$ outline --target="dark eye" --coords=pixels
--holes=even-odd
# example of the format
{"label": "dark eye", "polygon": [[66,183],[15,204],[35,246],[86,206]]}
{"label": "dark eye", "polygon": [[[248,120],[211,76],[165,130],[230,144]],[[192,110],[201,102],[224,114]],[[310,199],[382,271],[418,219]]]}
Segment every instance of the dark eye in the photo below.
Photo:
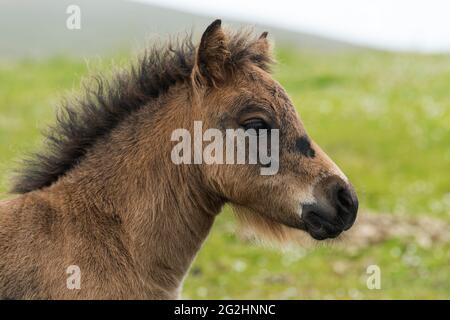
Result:
{"label": "dark eye", "polygon": [[263,120],[258,118],[254,118],[252,119],[246,120],[242,125],[245,130],[249,130],[252,129],[256,131],[258,134],[258,131],[264,129],[269,130],[270,128],[270,126]]}

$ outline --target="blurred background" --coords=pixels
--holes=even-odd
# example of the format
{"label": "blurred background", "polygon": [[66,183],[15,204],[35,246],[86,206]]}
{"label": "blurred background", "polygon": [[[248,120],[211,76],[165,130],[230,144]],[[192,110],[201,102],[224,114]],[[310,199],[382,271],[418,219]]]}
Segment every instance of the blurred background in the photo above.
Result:
{"label": "blurred background", "polygon": [[[251,25],[257,32],[268,31],[278,63],[274,74],[291,96],[309,133],[340,166],[354,184],[359,194],[361,209],[356,225],[341,242],[310,247],[267,248],[256,245],[237,233],[231,210],[227,207],[219,218],[186,279],[182,296],[189,299],[374,299],[425,298],[450,299],[450,19],[450,2],[435,0],[364,1],[360,0],[266,1],[143,0],[139,1],[111,0],[27,0],[0,0],[0,198],[6,198],[11,172],[23,155],[43,147],[41,131],[54,121],[55,110],[64,95],[80,90],[80,81],[89,75],[107,71],[118,65],[126,66],[139,51],[150,43],[176,35],[183,36],[192,32],[195,40],[213,19],[221,17],[225,25],[234,28]],[[370,275],[366,268],[377,265],[381,272],[381,288],[372,289],[366,285]]]}

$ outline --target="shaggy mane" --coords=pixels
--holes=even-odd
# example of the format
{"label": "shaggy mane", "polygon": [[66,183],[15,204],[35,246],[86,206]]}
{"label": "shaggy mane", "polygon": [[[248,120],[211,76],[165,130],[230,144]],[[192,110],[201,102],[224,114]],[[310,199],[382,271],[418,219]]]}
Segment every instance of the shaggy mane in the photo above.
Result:
{"label": "shaggy mane", "polygon": [[[46,150],[35,154],[24,162],[24,167],[15,178],[11,192],[16,193],[25,193],[49,186],[70,170],[83,159],[89,149],[101,138],[106,135],[128,116],[162,94],[166,93],[171,86],[189,80],[194,65],[196,48],[193,44],[190,35],[181,41],[169,42],[162,45],[154,45],[146,51],[129,70],[118,72],[109,80],[99,76],[94,78],[93,85],[85,86],[85,93],[82,97],[63,103],[62,107],[57,116],[57,123],[46,134]],[[229,34],[229,49],[231,54],[228,64],[235,69],[246,63],[254,63],[268,72],[271,64],[271,57],[254,49],[253,45],[257,40],[249,31]]]}

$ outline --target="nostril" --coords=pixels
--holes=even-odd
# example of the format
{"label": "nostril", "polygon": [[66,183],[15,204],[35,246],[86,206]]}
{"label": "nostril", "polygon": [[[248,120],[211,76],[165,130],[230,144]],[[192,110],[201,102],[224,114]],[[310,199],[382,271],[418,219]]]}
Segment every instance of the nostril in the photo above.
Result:
{"label": "nostril", "polygon": [[347,189],[343,188],[340,188],[337,193],[337,198],[338,202],[342,207],[346,209],[350,209],[352,206],[352,198],[350,193]]}
{"label": "nostril", "polygon": [[358,207],[358,201],[351,188],[343,187],[337,188],[336,199],[338,210],[338,215],[342,220],[344,224],[344,230],[348,230],[353,224],[356,218]]}

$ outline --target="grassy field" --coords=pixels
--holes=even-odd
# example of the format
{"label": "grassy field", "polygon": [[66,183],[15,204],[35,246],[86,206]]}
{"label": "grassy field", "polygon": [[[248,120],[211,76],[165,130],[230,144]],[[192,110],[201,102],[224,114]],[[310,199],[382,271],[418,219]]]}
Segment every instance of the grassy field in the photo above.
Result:
{"label": "grassy field", "polygon": [[[300,52],[287,48],[277,52],[279,64],[276,69],[276,77],[286,88],[296,105],[309,133],[338,164],[352,181],[359,194],[362,212],[369,211],[416,217],[429,216],[445,223],[450,223],[450,56],[433,56],[368,52],[330,54],[313,52]],[[185,282],[183,296],[187,298],[284,299],[339,298],[350,299],[373,298],[433,298],[450,299],[450,244],[437,242],[425,246],[403,237],[393,237],[375,245],[353,250],[341,247],[319,246],[314,249],[292,248],[283,252],[275,249],[259,247],[240,240],[233,232],[235,228],[232,215],[227,208],[219,218]],[[8,177],[14,164],[24,153],[39,147],[41,140],[40,130],[54,120],[54,108],[65,93],[79,87],[80,81],[91,69],[109,69],[109,62],[68,60],[62,57],[43,61],[0,62],[0,192],[7,191]],[[369,290],[366,285],[366,267],[372,263],[381,267],[381,290]]]}

